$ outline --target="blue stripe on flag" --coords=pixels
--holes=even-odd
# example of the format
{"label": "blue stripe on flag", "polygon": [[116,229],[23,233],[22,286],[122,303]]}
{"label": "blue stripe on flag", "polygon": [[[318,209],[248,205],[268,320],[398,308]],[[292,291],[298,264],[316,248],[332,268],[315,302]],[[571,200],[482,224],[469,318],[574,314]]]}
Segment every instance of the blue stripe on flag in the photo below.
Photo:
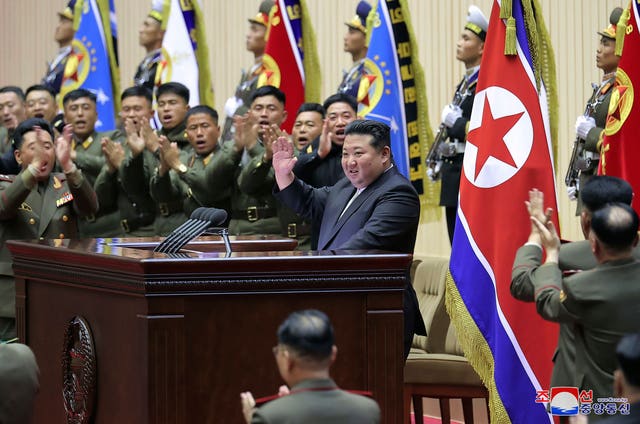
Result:
{"label": "blue stripe on flag", "polygon": [[499,395],[513,423],[536,423],[549,422],[550,418],[543,403],[535,403],[536,391],[500,319],[493,280],[474,251],[467,235],[468,227],[464,226],[460,218],[463,213],[459,208],[455,229],[464,229],[464,231],[455,231],[453,244],[457,253],[451,256],[450,271],[453,278],[456,282],[459,293],[469,313],[473,318],[492,352],[494,363],[494,377]]}

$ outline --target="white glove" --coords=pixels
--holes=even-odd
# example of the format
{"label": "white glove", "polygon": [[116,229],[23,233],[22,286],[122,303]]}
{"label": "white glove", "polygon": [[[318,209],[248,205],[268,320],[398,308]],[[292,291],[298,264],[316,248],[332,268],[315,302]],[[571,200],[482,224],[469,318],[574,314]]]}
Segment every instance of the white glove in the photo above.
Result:
{"label": "white glove", "polygon": [[440,170],[442,166],[442,162],[441,161],[437,161],[435,167],[433,168],[429,166],[427,168],[427,172],[426,170],[427,175],[430,180],[430,181],[435,182],[440,179]]}
{"label": "white glove", "polygon": [[441,117],[441,121],[449,128],[450,128],[454,125],[458,118],[462,117],[462,111],[460,107],[449,104],[443,109]]}
{"label": "white glove", "polygon": [[579,116],[576,121],[575,127],[577,136],[582,140],[586,140],[588,134],[590,130],[596,126],[594,118],[592,117]]}
{"label": "white glove", "polygon": [[567,189],[567,193],[570,201],[576,201],[577,199],[578,191],[576,186],[568,186]]}
{"label": "white glove", "polygon": [[227,117],[232,117],[235,113],[237,109],[243,105],[243,100],[234,96],[229,98],[228,98],[224,106],[224,110]]}

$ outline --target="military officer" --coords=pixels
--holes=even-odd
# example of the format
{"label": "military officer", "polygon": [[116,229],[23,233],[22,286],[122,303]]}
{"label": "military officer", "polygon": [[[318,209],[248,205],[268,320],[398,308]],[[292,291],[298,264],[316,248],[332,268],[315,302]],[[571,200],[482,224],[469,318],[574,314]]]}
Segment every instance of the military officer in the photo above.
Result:
{"label": "military officer", "polygon": [[24,121],[27,117],[25,99],[25,95],[22,89],[16,86],[5,86],[0,89],[0,118],[2,121],[2,126],[0,126],[0,153],[2,156],[0,160],[0,173],[11,174],[19,173],[20,168],[15,160],[11,143],[11,139],[13,132],[20,122]]}
{"label": "military officer", "polygon": [[249,109],[253,93],[257,90],[258,79],[260,75],[264,70],[263,61],[263,57],[266,46],[266,41],[265,37],[267,28],[269,23],[269,17],[271,9],[274,5],[274,0],[263,0],[260,5],[258,14],[254,17],[249,19],[249,30],[246,37],[246,50],[252,53],[254,57],[254,62],[248,71],[242,70],[241,80],[236,89],[235,95],[227,99],[224,108],[226,118],[223,130],[222,137],[223,141],[229,141],[234,139],[233,132],[234,128],[233,121],[233,115],[243,115]]}
{"label": "military officer", "polygon": [[263,86],[256,90],[253,96],[249,113],[245,116],[236,118],[236,129],[233,147],[236,152],[242,155],[236,170],[236,176],[232,198],[232,217],[229,227],[230,234],[281,234],[281,228],[278,216],[277,203],[272,193],[275,180],[274,174],[271,166],[272,152],[264,147],[274,139],[269,133],[280,134],[279,126],[285,121],[287,114],[285,107],[286,98],[284,93],[276,87],[270,86]]}
{"label": "military officer", "polygon": [[295,147],[298,151],[305,150],[307,146],[311,144],[313,140],[320,136],[322,129],[323,121],[325,117],[325,109],[320,103],[303,103],[298,109],[291,136]]}
{"label": "military officer", "polygon": [[122,92],[121,99],[121,109],[120,116],[123,123],[126,135],[126,142],[122,144],[105,139],[101,140],[102,150],[106,160],[106,164],[98,176],[94,185],[101,207],[108,209],[117,208],[120,213],[120,224],[126,236],[135,237],[154,236],[155,232],[153,222],[155,218],[156,206],[149,192],[149,183],[156,161],[155,157],[146,147],[144,132],[151,132],[149,123],[153,116],[152,101],[152,92],[144,86],[132,86]]}
{"label": "military officer", "polygon": [[593,84],[594,90],[586,106],[587,114],[578,116],[575,125],[577,138],[584,144],[585,156],[584,169],[580,171],[579,184],[571,185],[567,188],[570,200],[578,200],[576,215],[579,215],[582,209],[577,193],[590,177],[597,173],[599,161],[599,150],[603,135],[610,101],[616,76],[616,72],[620,57],[615,54],[617,23],[623,10],[617,6],[610,15],[610,25],[598,33],[601,37],[596,57],[596,66],[604,72],[600,84]]}
{"label": "military officer", "polygon": [[25,95],[26,114],[28,118],[36,117],[44,119],[51,123],[55,130],[62,129],[64,125],[63,122],[63,116],[58,114],[58,111],[55,99],[55,94],[50,87],[40,84],[36,84],[27,88]]}
{"label": "military officer", "polygon": [[137,87],[141,85],[152,91],[155,89],[157,80],[156,75],[158,65],[162,58],[161,48],[165,31],[162,28],[162,2],[155,1],[148,15],[143,21],[139,29],[139,44],[146,49],[146,55],[138,66],[134,78],[134,83]]}
{"label": "military officer", "polygon": [[441,122],[445,125],[448,137],[448,149],[441,168],[441,184],[440,205],[445,207],[448,233],[451,243],[453,239],[461,173],[466,141],[468,123],[470,119],[480,67],[488,25],[488,20],[477,6],[471,5],[468,10],[467,22],[457,43],[456,52],[456,59],[463,63],[466,70],[462,80],[458,85],[452,102],[443,109]]}
{"label": "military officer", "polygon": [[[112,139],[118,142],[122,141],[122,135],[115,131],[97,132],[95,126],[98,119],[96,104],[96,95],[87,89],[75,89],[64,96],[63,103],[65,122],[73,126],[72,159],[83,172],[86,178],[93,187],[97,178],[105,163],[105,158],[102,152],[101,139]],[[79,232],[81,237],[118,237],[123,235],[120,223],[120,215],[117,208],[109,209],[102,206],[97,214],[85,216],[79,222]]]}
{"label": "military officer", "polygon": [[230,143],[221,147],[219,143],[220,128],[218,124],[218,112],[208,106],[200,105],[188,110],[186,117],[186,133],[193,150],[187,162],[183,163],[180,159],[180,153],[177,146],[170,144],[166,138],[162,138],[161,158],[157,176],[153,178],[151,186],[152,196],[159,202],[184,202],[183,211],[178,212],[184,222],[197,207],[213,207],[231,211],[231,196],[233,185],[233,177],[240,155]]}
{"label": "military officer", "polygon": [[[13,142],[14,154],[21,167],[21,172],[15,176],[0,175],[0,241],[0,339],[6,339],[15,336],[15,293],[10,253],[5,244],[5,240],[20,239],[54,238],[59,239],[77,237],[77,216],[93,214],[98,208],[95,194],[89,182],[71,159],[72,128],[68,126],[53,145],[53,132],[48,122],[39,118],[30,118],[18,125],[14,133]],[[52,173],[56,160],[64,173]]]}
{"label": "military officer", "polygon": [[48,64],[47,72],[42,80],[42,84],[51,88],[55,94],[59,94],[68,57],[72,50],[72,42],[75,35],[75,31],[73,27],[74,15],[74,11],[76,0],[70,0],[64,10],[58,12],[59,22],[56,28],[54,37],[59,46],[59,51],[55,58]]}
{"label": "military officer", "polygon": [[342,81],[338,88],[337,92],[347,94],[357,99],[361,77],[365,75],[365,69],[364,64],[368,50],[367,39],[367,17],[371,9],[371,5],[367,2],[363,0],[358,3],[356,13],[351,20],[345,23],[348,28],[347,32],[344,37],[344,51],[350,54],[352,58],[353,64],[349,71],[345,71]]}

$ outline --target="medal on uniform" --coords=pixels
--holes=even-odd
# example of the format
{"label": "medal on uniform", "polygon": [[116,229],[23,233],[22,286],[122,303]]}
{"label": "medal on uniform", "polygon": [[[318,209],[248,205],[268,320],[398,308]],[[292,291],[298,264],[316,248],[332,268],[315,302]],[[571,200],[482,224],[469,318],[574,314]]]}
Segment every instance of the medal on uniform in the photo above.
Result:
{"label": "medal on uniform", "polygon": [[66,192],[64,193],[63,193],[62,197],[56,200],[56,206],[59,207],[73,200],[73,196],[70,192]]}

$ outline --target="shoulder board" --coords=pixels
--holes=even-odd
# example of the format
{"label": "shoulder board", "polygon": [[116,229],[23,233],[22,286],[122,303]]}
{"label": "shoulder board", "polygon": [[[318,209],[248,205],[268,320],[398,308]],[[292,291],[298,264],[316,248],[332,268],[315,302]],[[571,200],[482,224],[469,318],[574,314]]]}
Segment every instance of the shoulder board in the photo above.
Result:
{"label": "shoulder board", "polygon": [[0,174],[0,181],[11,182],[13,182],[15,178],[15,175],[10,175]]}

